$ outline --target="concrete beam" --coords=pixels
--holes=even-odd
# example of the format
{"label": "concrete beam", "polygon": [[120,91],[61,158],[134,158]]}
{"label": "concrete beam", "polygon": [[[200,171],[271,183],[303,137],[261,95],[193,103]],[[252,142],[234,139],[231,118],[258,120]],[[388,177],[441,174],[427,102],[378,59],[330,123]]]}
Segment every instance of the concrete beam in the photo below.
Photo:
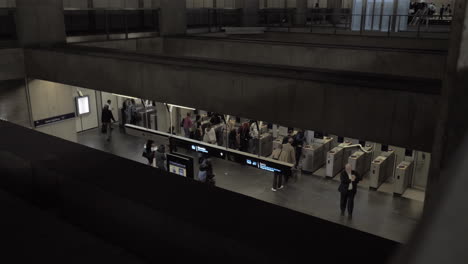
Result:
{"label": "concrete beam", "polygon": [[[435,108],[438,101],[438,94],[427,94],[409,91],[398,91],[381,89],[392,80],[383,80],[378,76],[374,81],[381,82],[374,85],[357,82],[352,85],[350,81],[360,79],[354,74],[332,83],[334,77],[324,72],[318,73],[314,76],[295,68],[291,71],[285,68],[262,67],[257,69],[252,64],[234,65],[227,63],[189,59],[130,54],[75,52],[71,50],[49,50],[29,49],[25,51],[27,72],[29,76],[40,79],[121,94],[181,105],[275,123],[283,125],[326,132],[339,135],[430,152],[433,138]],[[421,82],[406,81],[394,84],[398,87],[412,87]]]}
{"label": "concrete beam", "polygon": [[63,0],[43,0],[39,1],[35,0],[17,0],[16,14],[18,42],[23,47],[29,47],[43,45],[43,46],[55,44],[65,44],[66,42],[65,28],[63,8]]}

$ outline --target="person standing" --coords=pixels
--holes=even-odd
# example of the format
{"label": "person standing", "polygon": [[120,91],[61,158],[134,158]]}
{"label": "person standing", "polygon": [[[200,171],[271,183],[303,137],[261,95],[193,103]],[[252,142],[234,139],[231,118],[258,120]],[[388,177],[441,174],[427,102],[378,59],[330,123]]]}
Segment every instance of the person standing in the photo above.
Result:
{"label": "person standing", "polygon": [[[296,164],[296,158],[295,150],[292,144],[294,140],[293,138],[289,138],[287,143],[282,145],[282,151],[280,156],[279,154],[279,161],[280,161],[291,164]],[[285,179],[285,183],[287,183],[292,173],[291,169],[290,171],[286,171],[284,174]]]}
{"label": "person standing", "polygon": [[440,7],[439,15],[439,19],[442,20],[443,20],[443,18],[445,10],[445,6],[443,4],[441,8]]}
{"label": "person standing", "polygon": [[247,152],[248,150],[250,137],[249,132],[250,132],[250,128],[248,123],[244,123],[239,129],[240,145],[240,150],[244,152]]}
{"label": "person standing", "polygon": [[255,155],[258,154],[259,140],[259,129],[258,124],[257,122],[252,120],[251,122],[250,120],[250,128],[249,135],[252,142],[250,153],[255,154]]}
{"label": "person standing", "polygon": [[356,171],[352,170],[352,166],[350,164],[346,164],[345,169],[341,174],[341,182],[339,187],[339,191],[341,195],[340,204],[341,214],[343,217],[347,208],[348,212],[348,218],[351,219],[352,217],[354,206],[354,199],[357,192],[357,185],[361,179],[360,175]]}
{"label": "person standing", "polygon": [[109,109],[108,105],[105,105],[102,111],[102,117],[101,122],[102,120],[102,126],[105,127],[106,132],[107,136],[107,141],[109,141],[111,140],[112,132],[112,122],[116,122],[112,113]]}
{"label": "person standing", "polygon": [[167,156],[166,158],[165,147],[164,145],[160,145],[160,146],[157,150],[155,155],[156,161],[156,166],[160,169],[166,171],[167,171],[166,164]]}
{"label": "person standing", "polygon": [[153,166],[153,164],[155,156],[155,150],[154,141],[150,140],[149,139],[145,145],[145,148],[143,156],[148,159],[148,164],[151,166]]}
{"label": "person standing", "polygon": [[203,138],[203,141],[210,144],[216,145],[217,143],[216,137],[216,133],[211,124],[208,124],[207,128],[205,130],[205,134]]}
{"label": "person standing", "polygon": [[201,156],[199,160],[199,169],[198,180],[201,182],[206,183],[211,185],[215,185],[215,176],[213,172],[213,166],[210,158]]}
{"label": "person standing", "polygon": [[306,140],[305,136],[305,132],[302,130],[300,130],[295,136],[293,145],[295,148],[296,159],[296,163],[295,166],[297,167],[299,164],[302,154],[303,146]]}
{"label": "person standing", "polygon": [[190,138],[190,134],[193,124],[192,120],[191,119],[191,114],[189,111],[183,121],[183,125],[184,133],[186,138]]}
{"label": "person standing", "polygon": [[113,110],[111,104],[111,100],[107,100],[107,101],[105,105],[107,105],[109,110],[112,111]]}
{"label": "person standing", "polygon": [[[282,183],[283,181],[283,175],[280,173],[275,171],[274,173],[273,182],[273,186],[271,190],[275,192],[279,189],[281,189],[284,187]],[[273,153],[271,156],[271,158],[275,160],[279,160],[279,159],[282,154],[282,145],[279,145],[273,152]]]}

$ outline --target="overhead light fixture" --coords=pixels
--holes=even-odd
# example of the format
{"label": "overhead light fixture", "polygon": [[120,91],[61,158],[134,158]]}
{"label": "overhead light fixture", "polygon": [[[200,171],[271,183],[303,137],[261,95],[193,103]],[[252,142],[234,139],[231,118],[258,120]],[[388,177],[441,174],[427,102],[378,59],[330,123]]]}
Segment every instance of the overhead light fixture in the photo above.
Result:
{"label": "overhead light fixture", "polygon": [[113,95],[125,98],[132,99],[137,99],[139,98],[128,96],[118,94],[114,94],[113,92],[112,96]]}
{"label": "overhead light fixture", "polygon": [[192,110],[196,110],[197,109],[193,108],[177,105],[171,104],[166,104],[170,107],[175,107],[185,109],[194,111]]}

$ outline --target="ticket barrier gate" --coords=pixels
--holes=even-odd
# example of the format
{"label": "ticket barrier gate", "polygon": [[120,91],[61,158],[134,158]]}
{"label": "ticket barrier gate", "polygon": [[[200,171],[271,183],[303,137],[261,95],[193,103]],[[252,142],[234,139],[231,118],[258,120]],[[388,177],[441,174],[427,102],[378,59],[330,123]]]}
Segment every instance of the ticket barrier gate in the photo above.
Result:
{"label": "ticket barrier gate", "polygon": [[394,170],[395,154],[392,150],[387,152],[383,152],[379,157],[375,158],[371,165],[370,184],[369,188],[372,190],[377,190],[381,185],[383,183],[393,176]]}
{"label": "ticket barrier gate", "polygon": [[331,178],[335,177],[342,169],[343,167],[343,158],[344,150],[343,148],[338,146],[334,148],[327,153],[326,168],[326,177]]}
{"label": "ticket barrier gate", "polygon": [[367,174],[370,170],[371,166],[371,162],[372,152],[368,152],[368,153],[361,151],[357,151],[351,155],[348,160],[348,163],[353,167],[351,168],[355,171],[362,177]]}
{"label": "ticket barrier gate", "polygon": [[268,133],[265,133],[260,136],[259,143],[260,151],[260,155],[264,157],[267,157],[271,155],[273,151],[273,140],[272,135]]}
{"label": "ticket barrier gate", "polygon": [[313,142],[315,143],[322,144],[323,146],[323,150],[324,162],[324,164],[327,159],[328,153],[333,147],[332,148],[332,143],[334,139],[330,137],[325,137],[322,139],[317,139]]}
{"label": "ticket barrier gate", "polygon": [[399,196],[403,195],[403,194],[410,185],[410,182],[413,174],[414,162],[412,161],[402,161],[396,168],[395,175],[394,194],[395,196]]}
{"label": "ticket barrier gate", "polygon": [[305,146],[302,150],[302,154],[304,158],[302,162],[302,170],[306,172],[312,173],[316,171],[321,168],[324,164],[325,162],[324,150],[325,145],[318,143],[313,143],[313,144]]}
{"label": "ticket barrier gate", "polygon": [[338,146],[343,148],[343,154],[342,165],[341,169],[343,169],[346,165],[348,162],[349,157],[358,149],[354,148],[345,148],[351,145],[353,144],[350,142],[344,142],[346,143],[342,143]]}

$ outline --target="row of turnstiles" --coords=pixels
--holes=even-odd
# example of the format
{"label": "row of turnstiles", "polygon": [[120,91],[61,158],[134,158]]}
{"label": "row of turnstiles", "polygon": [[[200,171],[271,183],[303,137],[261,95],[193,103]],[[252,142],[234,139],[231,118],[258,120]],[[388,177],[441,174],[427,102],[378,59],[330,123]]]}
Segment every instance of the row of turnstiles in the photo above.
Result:
{"label": "row of turnstiles", "polygon": [[[383,151],[378,156],[373,159],[374,153],[373,147],[369,145],[365,146],[363,150],[349,142],[339,143],[336,147],[336,143],[332,137],[322,137],[324,138],[314,139],[312,144],[305,146],[302,151],[302,170],[306,172],[313,173],[325,166],[325,176],[328,178],[334,178],[342,172],[348,162],[356,172],[363,177],[369,174],[369,188],[376,191],[383,183],[388,182],[393,183],[393,193],[398,196],[403,194],[410,185],[411,179],[413,174],[414,162],[411,157],[396,166],[396,155],[393,150]],[[279,143],[281,139],[277,139],[274,143],[274,149]]]}

